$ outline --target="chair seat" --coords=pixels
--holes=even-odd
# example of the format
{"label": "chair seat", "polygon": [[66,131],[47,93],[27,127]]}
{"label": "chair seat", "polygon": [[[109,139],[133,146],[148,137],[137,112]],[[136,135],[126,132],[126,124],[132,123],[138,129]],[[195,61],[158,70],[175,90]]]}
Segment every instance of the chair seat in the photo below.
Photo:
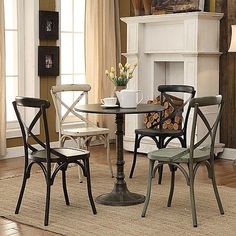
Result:
{"label": "chair seat", "polygon": [[[190,153],[181,155],[181,153],[188,150],[188,148],[164,148],[166,149],[161,149],[148,153],[148,158],[151,160],[159,161],[160,162],[164,162],[168,163],[169,162],[184,163],[188,163],[190,158],[189,154]],[[210,149],[196,149],[194,150],[193,161],[194,163],[209,159],[210,157]],[[180,155],[179,156],[179,157],[176,156]]]}
{"label": "chair seat", "polygon": [[93,127],[84,127],[82,128],[78,128],[64,129],[62,132],[63,135],[78,136],[94,136],[98,135],[107,134],[109,133],[109,129],[105,128]]}
{"label": "chair seat", "polygon": [[[51,153],[51,162],[54,163],[58,162],[67,160],[68,163],[75,161],[79,159],[85,159],[89,157],[89,151],[85,150],[68,148],[56,148],[52,149],[54,150],[63,156],[58,156]],[[33,152],[29,155],[29,158],[32,160],[42,162],[46,162],[46,160],[47,154],[45,149],[43,150],[41,150]]]}
{"label": "chair seat", "polygon": [[174,136],[180,136],[183,131],[181,130],[177,130],[161,129],[162,130],[158,129],[154,129],[144,128],[142,129],[136,129],[135,132],[136,134],[140,134],[144,136],[167,136],[165,137]]}

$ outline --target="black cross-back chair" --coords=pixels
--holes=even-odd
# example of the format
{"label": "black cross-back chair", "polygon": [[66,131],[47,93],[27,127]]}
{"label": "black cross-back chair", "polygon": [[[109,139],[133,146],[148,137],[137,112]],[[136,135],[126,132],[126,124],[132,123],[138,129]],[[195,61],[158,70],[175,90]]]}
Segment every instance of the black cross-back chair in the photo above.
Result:
{"label": "black cross-back chair", "polygon": [[[160,93],[160,102],[163,106],[165,101],[169,102],[173,108],[173,112],[166,117],[164,115],[162,111],[160,114],[160,120],[158,124],[160,128],[156,129],[149,128],[137,129],[135,131],[135,140],[133,161],[129,177],[132,179],[136,163],[137,155],[137,151],[140,146],[141,139],[145,137],[150,137],[155,142],[158,149],[166,148],[170,141],[177,138],[180,142],[182,147],[187,147],[186,135],[188,119],[190,110],[188,106],[189,102],[195,95],[195,91],[194,87],[186,85],[159,85],[158,90]],[[181,129],[175,130],[163,129],[164,122],[175,117],[175,115],[180,113],[185,114],[182,125]],[[183,104],[180,106],[176,106],[172,101],[171,93],[174,93],[177,97],[179,93],[179,95],[183,97]],[[161,184],[163,170],[163,166],[159,166],[158,170],[159,174],[158,184]],[[154,173],[156,172],[157,168],[155,168]]]}
{"label": "black cross-back chair", "polygon": [[[51,187],[58,172],[61,171],[62,173],[62,183],[66,205],[70,204],[67,190],[66,181],[66,171],[69,163],[75,163],[79,165],[82,169],[83,173],[87,180],[88,197],[92,208],[93,214],[96,214],[96,210],[92,195],[91,186],[89,164],[89,158],[90,154],[89,151],[77,149],[67,148],[56,148],[52,149],[50,146],[49,132],[48,128],[47,115],[46,110],[50,107],[50,103],[48,101],[40,99],[24,97],[16,97],[15,101],[13,102],[13,106],[21,129],[24,147],[25,158],[25,162],[23,180],[17,204],[15,214],[18,214],[20,209],[21,204],[26,184],[28,178],[30,178],[30,172],[33,164],[38,164],[41,168],[43,172],[46,182],[46,202],[44,224],[46,226],[48,225]],[[33,119],[29,127],[22,118],[19,107],[24,107],[24,109],[38,109],[36,116]],[[38,136],[33,133],[33,129],[36,123],[40,121],[40,117],[42,119],[45,141],[40,140]],[[39,150],[32,146],[29,142],[30,137],[39,144],[43,148]],[[53,171],[51,169],[51,163],[56,163],[58,164],[57,168]]]}
{"label": "black cross-back chair", "polygon": [[[214,167],[214,149],[216,133],[222,113],[223,107],[222,95],[214,96],[197,98],[193,98],[190,102],[189,106],[193,111],[193,120],[191,132],[190,144],[190,148],[169,148],[161,149],[148,153],[149,165],[147,192],[144,207],[142,213],[142,217],[145,217],[150,198],[153,170],[155,161],[159,162],[158,166],[165,164],[170,165],[171,175],[171,179],[169,196],[167,206],[170,208],[174,191],[175,175],[176,168],[178,168],[183,174],[189,187],[193,226],[197,228],[197,220],[194,191],[194,183],[196,174],[199,167],[203,164],[206,166],[208,172],[208,176],[211,180],[216,199],[220,213],[224,214],[223,208],[218,191],[216,183]],[[218,110],[216,112],[215,117],[210,120],[204,115],[203,111],[213,106],[218,106]],[[199,137],[195,142],[197,122],[202,121],[202,126],[203,132],[202,137]]]}

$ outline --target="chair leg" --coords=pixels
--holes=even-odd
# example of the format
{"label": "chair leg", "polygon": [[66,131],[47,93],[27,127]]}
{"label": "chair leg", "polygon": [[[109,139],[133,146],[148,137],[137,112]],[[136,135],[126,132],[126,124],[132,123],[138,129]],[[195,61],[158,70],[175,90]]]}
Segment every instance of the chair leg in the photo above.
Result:
{"label": "chair leg", "polygon": [[145,217],[146,213],[150,198],[151,193],[152,177],[153,169],[155,161],[151,160],[149,160],[149,166],[148,177],[147,190],[146,197],[142,213],[142,215],[140,216]]}
{"label": "chair leg", "polygon": [[160,165],[158,168],[158,175],[159,173],[158,181],[159,186],[162,182],[163,170],[163,165]]}
{"label": "chair leg", "polygon": [[45,213],[44,226],[48,226],[49,216],[50,199],[51,189],[51,184],[49,180],[47,180],[47,187],[46,198],[46,202]]}
{"label": "chair leg", "polygon": [[109,135],[106,135],[105,138],[106,145],[106,149],[107,153],[106,152],[107,156],[107,161],[111,174],[112,179],[114,176],[111,162],[110,153],[110,146],[109,139]]}
{"label": "chair leg", "polygon": [[215,177],[214,170],[215,169],[211,168],[212,173],[212,177],[211,180],[212,178],[212,183],[215,195],[218,205],[220,212],[223,216],[224,212],[224,211],[221,201],[218,190],[216,183]]}
{"label": "chair leg", "polygon": [[171,205],[174,191],[175,177],[175,173],[176,169],[175,167],[170,165],[169,167],[171,172],[171,182],[169,196],[168,200],[167,207],[170,207]]}
{"label": "chair leg", "polygon": [[154,167],[152,176],[154,179],[157,171],[157,169],[159,173],[159,169],[161,166],[161,164],[159,163]]}
{"label": "chair leg", "polygon": [[135,168],[137,155],[137,151],[139,144],[140,141],[138,137],[138,134],[136,134],[135,137],[135,141],[134,152],[133,161],[130,173],[129,178],[132,178],[133,177],[133,173]]}
{"label": "chair leg", "polygon": [[82,170],[80,166],[78,166],[78,170],[79,182],[82,183],[83,183],[83,174]]}
{"label": "chair leg", "polygon": [[93,214],[97,214],[96,208],[94,202],[91,189],[90,171],[89,164],[89,160],[84,160],[85,167],[87,176],[87,187],[89,200],[92,208]]}
{"label": "chair leg", "polygon": [[66,205],[70,205],[68,194],[67,190],[66,181],[66,170],[62,170],[62,182],[64,195],[65,199]]}
{"label": "chair leg", "polygon": [[[59,137],[59,147],[62,148],[64,147],[65,142],[65,138],[63,138]],[[58,163],[54,163],[53,166],[52,170],[50,171],[53,173],[58,165]]]}
{"label": "chair leg", "polygon": [[[163,170],[163,165],[160,165],[158,168],[158,175],[159,173],[158,180],[158,181],[159,186],[162,182]],[[159,140],[159,149],[161,149],[165,147],[164,144],[164,138],[160,137]]]}
{"label": "chair leg", "polygon": [[[82,183],[83,181],[83,174],[82,170],[80,166],[78,166],[78,170],[79,182]],[[82,144],[81,138],[75,142],[77,142],[77,146],[79,150],[82,146],[81,142]],[[86,148],[87,150],[87,145]]]}
{"label": "chair leg", "polygon": [[182,147],[185,148],[187,147],[186,137],[182,138],[181,136],[179,139],[179,140],[181,144]]}
{"label": "chair leg", "polygon": [[190,197],[191,205],[192,215],[193,227],[197,227],[197,222],[196,207],[195,203],[194,188],[194,178],[193,169],[191,165],[189,169],[189,171],[190,193]]}
{"label": "chair leg", "polygon": [[18,214],[19,212],[22,200],[25,188],[27,179],[27,175],[28,174],[24,173],[22,184],[19,196],[17,203],[16,209],[15,210],[15,214]]}

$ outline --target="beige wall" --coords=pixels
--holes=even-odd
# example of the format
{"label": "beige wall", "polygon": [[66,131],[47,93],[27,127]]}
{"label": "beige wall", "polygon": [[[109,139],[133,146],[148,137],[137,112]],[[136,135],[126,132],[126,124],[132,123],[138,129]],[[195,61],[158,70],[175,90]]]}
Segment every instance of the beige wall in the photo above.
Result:
{"label": "beige wall", "polygon": [[[54,85],[56,84],[56,77],[41,77],[40,80],[40,98],[49,100],[52,105],[52,101],[50,93],[50,88]],[[50,136],[52,142],[58,140],[58,134],[56,133],[55,126],[56,119],[55,112],[53,105],[49,108],[48,115],[48,120],[50,132]],[[121,17],[130,15],[130,0],[121,0],[119,1],[120,7],[120,15]],[[55,0],[39,0],[39,6],[40,10],[45,10],[54,11],[55,9]],[[122,52],[126,52],[126,27],[124,23],[121,23],[121,41],[122,45],[121,46]],[[20,146],[22,145],[22,141],[21,138],[13,138],[7,140],[7,147],[11,147]],[[40,41],[40,45],[45,46],[52,46],[56,45],[56,41],[51,41],[43,40],[45,41]],[[122,58],[123,62],[126,59]]]}

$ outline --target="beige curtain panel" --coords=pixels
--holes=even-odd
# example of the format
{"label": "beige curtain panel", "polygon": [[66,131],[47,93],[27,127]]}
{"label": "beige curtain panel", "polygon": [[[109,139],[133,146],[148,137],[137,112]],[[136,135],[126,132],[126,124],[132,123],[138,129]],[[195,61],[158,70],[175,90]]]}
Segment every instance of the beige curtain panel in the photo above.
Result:
{"label": "beige curtain panel", "polygon": [[[120,53],[119,9],[119,4],[118,0],[86,0],[85,38],[86,64],[86,78],[92,89],[89,95],[89,103],[100,103],[100,99],[106,97],[113,95],[114,86],[110,80],[105,77],[105,70],[110,68],[111,66],[115,67],[120,61],[121,51]],[[101,115],[95,116],[93,114],[93,119],[102,127],[108,127],[111,131],[112,135],[114,132],[114,117],[106,115],[102,116]]]}
{"label": "beige curtain panel", "polygon": [[6,104],[5,91],[5,45],[4,40],[5,36],[4,25],[4,5],[3,0],[0,0],[0,157],[5,155],[6,151],[6,113],[5,108]]}

